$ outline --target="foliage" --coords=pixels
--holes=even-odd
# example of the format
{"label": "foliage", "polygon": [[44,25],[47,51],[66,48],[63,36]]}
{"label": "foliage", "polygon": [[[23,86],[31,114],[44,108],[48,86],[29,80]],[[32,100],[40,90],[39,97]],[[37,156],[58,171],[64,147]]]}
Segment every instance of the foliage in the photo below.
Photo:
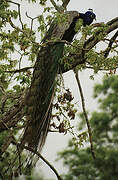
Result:
{"label": "foliage", "polygon": [[[32,172],[32,175],[30,176],[26,175],[28,176],[24,176],[25,180],[54,180],[52,179],[48,179],[43,176],[41,169],[39,169],[40,173],[38,172],[36,172],[35,168]],[[19,178],[19,180],[20,180],[20,179]]]}
{"label": "foliage", "polygon": [[[83,149],[78,149],[74,144],[72,140],[70,142],[67,149],[60,153],[59,152],[60,157],[64,159],[64,165],[68,167],[69,169],[67,173],[63,177],[63,179],[82,180],[86,179],[91,180],[91,179],[110,180],[116,180],[118,176],[118,155],[117,157],[118,151],[118,130],[117,132],[118,124],[118,102],[117,98],[118,86],[118,76],[111,75],[113,76],[105,76],[105,77],[102,84],[97,84],[94,89],[94,97],[98,97],[98,101],[100,105],[100,112],[93,112],[90,119],[90,123],[92,128],[93,134],[93,139],[96,157],[96,159],[93,159],[91,155],[91,151],[89,147],[88,146],[81,148]],[[85,123],[82,122],[82,124],[79,124],[79,129],[84,128],[85,128]]]}
{"label": "foliage", "polygon": [[[27,0],[31,5],[37,3],[42,12],[34,17],[30,17],[29,13],[22,14],[23,3],[27,1],[22,0],[19,2],[14,0],[14,1],[1,0],[0,3],[0,146],[1,153],[0,176],[4,179],[8,179],[12,178],[12,175],[19,176],[21,172],[25,174],[24,169],[26,165],[25,158],[26,160],[26,155],[20,154],[18,148],[17,143],[20,143],[22,133],[26,125],[26,96],[31,84],[32,73],[37,56],[40,49],[51,43],[47,40],[44,44],[44,38],[47,31],[48,31],[50,37],[49,29],[59,25],[66,24],[67,18],[63,12],[69,2],[70,1],[61,1],[57,0],[58,3],[63,3],[64,7],[61,9],[57,7],[53,0],[49,1],[53,4],[48,6],[47,0],[42,0],[38,1],[34,0]],[[117,34],[112,38],[107,36],[109,33],[117,28],[117,19],[112,22],[99,24],[99,26],[89,26],[83,27],[81,21],[78,21],[76,25],[75,31],[78,31],[78,36],[74,39],[72,43],[65,42],[63,57],[57,62],[60,66],[60,74],[76,67],[79,70],[83,70],[86,68],[92,68],[96,74],[100,70],[106,70],[110,73],[115,73],[117,66],[117,62],[118,58],[117,53]],[[51,123],[50,130],[55,130],[61,133],[71,132],[73,135],[73,130],[71,124],[72,121],[75,117],[77,109],[74,106],[72,94],[69,89],[65,89],[63,83],[62,76],[59,75],[60,83],[57,79],[54,83],[56,84],[55,93],[55,98],[53,104],[53,113],[51,117],[53,119]],[[118,98],[110,95],[112,101],[108,100],[102,104],[102,107],[105,111],[111,109],[114,116],[116,116],[116,111],[117,107],[113,102]],[[87,139],[87,133],[85,132],[77,136],[74,135],[73,140],[75,144],[80,144]],[[106,49],[102,49],[98,52],[96,49],[97,43],[102,41],[107,45]],[[97,119],[104,115],[104,122],[101,126],[107,123],[106,120],[111,118],[103,112],[100,117],[96,112],[93,116]],[[95,97],[99,93],[102,87],[96,87],[96,92]],[[107,81],[103,92],[107,92],[108,83]],[[51,45],[57,41],[61,39],[52,39]],[[117,131],[113,135],[116,139],[113,141],[117,141],[117,136],[116,138]],[[47,77],[44,77],[45,81],[49,81]],[[114,131],[112,133],[116,130],[116,126],[114,124]],[[97,137],[101,129],[98,129]],[[46,99],[50,96],[48,92]],[[105,103],[110,105],[107,108]],[[52,22],[56,22],[54,24],[52,27]],[[117,85],[111,85],[115,88]],[[18,168],[22,165],[22,169]],[[57,123],[54,123],[56,119]]]}

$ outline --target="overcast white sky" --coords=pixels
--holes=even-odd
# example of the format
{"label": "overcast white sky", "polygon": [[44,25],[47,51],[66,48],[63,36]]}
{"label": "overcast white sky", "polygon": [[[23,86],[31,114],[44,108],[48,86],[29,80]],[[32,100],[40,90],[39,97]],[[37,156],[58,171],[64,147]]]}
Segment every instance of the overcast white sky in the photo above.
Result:
{"label": "overcast white sky", "polygon": [[[69,6],[68,5],[68,10],[75,10],[79,12],[84,12],[91,8],[93,9],[95,13],[97,18],[97,22],[106,22],[118,16],[118,0],[71,0]],[[65,171],[64,170],[64,169],[60,161],[55,163],[56,153],[62,150],[67,145],[70,135],[56,134],[53,133],[48,136],[45,147],[44,146],[43,153],[44,157],[52,163],[60,174]],[[100,82],[103,75],[104,74],[100,73],[95,77],[95,81],[90,80],[89,76],[94,72],[86,70],[88,71],[85,71],[81,72],[80,77],[81,82],[84,93],[86,106],[90,111],[93,111],[96,106],[96,102],[92,98],[92,88],[95,82]],[[76,102],[79,101],[80,103],[80,98],[78,95],[78,90],[76,82],[73,74],[71,70],[70,72],[64,74],[65,83],[66,87],[69,87],[72,91]],[[40,8],[37,3],[37,5],[32,6],[27,3],[22,2],[24,3],[23,11],[27,11],[30,16],[35,17],[35,16],[40,14]],[[43,172],[44,173],[46,177],[51,177],[55,179],[53,180],[57,180],[53,172],[51,172],[50,168],[44,165]],[[43,161],[42,164],[44,164]]]}

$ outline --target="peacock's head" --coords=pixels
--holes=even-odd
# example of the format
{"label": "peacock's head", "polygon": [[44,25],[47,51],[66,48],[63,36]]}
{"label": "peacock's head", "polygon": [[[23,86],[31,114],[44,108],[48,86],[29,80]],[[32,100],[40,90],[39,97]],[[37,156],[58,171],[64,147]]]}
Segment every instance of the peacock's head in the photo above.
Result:
{"label": "peacock's head", "polygon": [[89,8],[87,12],[84,14],[87,14],[93,21],[95,19],[96,21],[96,16],[94,12],[93,14],[93,9],[91,9]]}

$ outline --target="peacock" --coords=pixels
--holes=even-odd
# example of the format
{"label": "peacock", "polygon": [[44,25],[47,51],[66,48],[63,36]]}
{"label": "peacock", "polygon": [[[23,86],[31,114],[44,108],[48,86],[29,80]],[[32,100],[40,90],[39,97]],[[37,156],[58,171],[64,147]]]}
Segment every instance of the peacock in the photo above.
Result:
{"label": "peacock", "polygon": [[[77,32],[75,30],[75,26],[77,22],[80,17],[83,21],[83,26],[90,25],[96,17],[96,15],[90,10],[88,10],[85,14],[81,13],[79,13],[76,11],[68,11],[64,14],[67,18],[66,23],[65,21],[59,24],[55,23],[55,20],[50,26],[50,27],[42,41],[43,45],[40,49],[37,56],[36,63],[35,63],[31,85],[27,94],[26,100],[27,110],[27,124],[23,136],[21,140],[21,144],[22,146],[26,144],[31,148],[35,150],[41,150],[45,142],[49,127],[50,123],[51,116],[52,110],[52,102],[53,102],[56,83],[56,77],[59,72],[59,59],[63,56],[64,44],[65,46],[64,39],[65,40],[71,43],[73,39],[73,38]],[[55,41],[57,40],[62,40],[64,41]]]}

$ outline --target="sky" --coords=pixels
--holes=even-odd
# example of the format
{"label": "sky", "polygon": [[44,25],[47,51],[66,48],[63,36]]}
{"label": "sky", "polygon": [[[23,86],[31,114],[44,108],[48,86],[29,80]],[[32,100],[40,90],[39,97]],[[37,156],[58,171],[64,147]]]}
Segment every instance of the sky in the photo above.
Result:
{"label": "sky", "polygon": [[[97,21],[95,22],[106,22],[118,16],[118,0],[70,0],[70,2],[68,6],[68,10],[75,10],[79,12],[83,12],[83,13],[89,9],[91,7],[96,15]],[[42,154],[57,170],[59,174],[63,173],[67,169],[63,167],[62,162],[58,161],[59,162],[55,162],[57,152],[62,151],[67,145],[68,141],[71,136],[69,134],[65,135],[57,133],[50,133],[47,138],[47,139],[46,143],[42,152]],[[92,112],[93,110],[97,109],[97,104],[95,100],[93,100],[92,95],[92,90],[95,83],[100,83],[104,74],[105,73],[99,73],[95,76],[95,80],[90,80],[89,76],[94,74],[92,70],[85,70],[80,73],[80,79],[82,86],[84,94],[85,99],[86,109]],[[70,88],[74,97],[76,102],[81,102],[80,97],[78,93],[78,89],[76,81],[74,75],[72,71],[69,71],[63,75],[64,77],[65,87]],[[32,6],[24,1],[22,10],[23,13],[27,11],[29,16],[35,17],[41,13],[40,6],[39,8],[38,4]],[[42,162],[40,160],[37,167],[37,172],[41,163],[43,167],[43,173],[45,177],[52,178],[56,180],[56,177],[49,167]],[[81,105],[82,104],[77,103],[79,109]],[[80,119],[75,119],[78,120]]]}

